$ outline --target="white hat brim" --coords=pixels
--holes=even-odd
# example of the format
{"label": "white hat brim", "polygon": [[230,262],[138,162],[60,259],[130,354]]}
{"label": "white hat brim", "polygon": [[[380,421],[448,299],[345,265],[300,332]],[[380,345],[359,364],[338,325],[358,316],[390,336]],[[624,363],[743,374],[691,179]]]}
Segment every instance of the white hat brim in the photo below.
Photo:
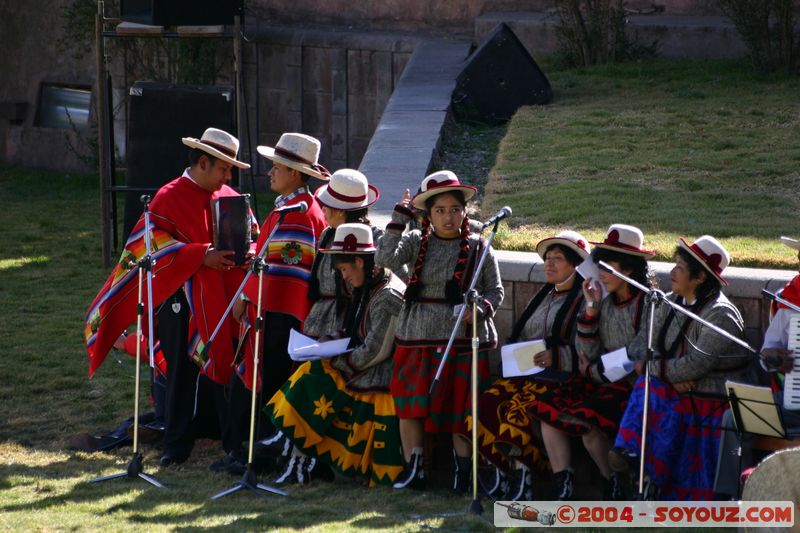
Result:
{"label": "white hat brim", "polygon": [[274,147],[264,146],[257,146],[257,152],[264,157],[273,161],[281,164],[323,181],[328,181],[329,179],[307,164],[291,160],[275,154],[275,150]]}
{"label": "white hat brim", "polygon": [[649,260],[657,254],[653,251],[621,247],[605,244],[602,242],[589,242],[595,248],[599,248],[604,249],[637,257],[641,257]]}
{"label": "white hat brim", "polygon": [[798,240],[783,236],[781,236],[780,239],[781,243],[788,247],[789,247],[796,250],[800,250],[800,241]]}
{"label": "white hat brim", "polygon": [[710,273],[717,279],[726,287],[729,283],[721,275],[716,273],[710,268],[705,260],[701,257],[693,250],[689,246],[684,239],[680,236],[678,243],[680,248],[686,251],[694,258],[704,267],[706,271]]}
{"label": "white hat brim", "polygon": [[460,191],[463,193],[465,201],[469,201],[476,193],[476,188],[465,185],[460,185],[456,186],[448,186],[440,187],[417,194],[412,200],[411,202],[414,207],[421,210],[426,210],[425,201],[434,196],[445,193],[455,191]]}
{"label": "white hat brim", "polygon": [[329,182],[317,189],[316,199],[321,205],[330,208],[345,211],[353,211],[369,207],[377,201],[380,195],[379,190],[373,185],[368,185],[368,193],[367,197],[362,205],[356,205],[344,202],[333,197],[328,191]]}
{"label": "white hat brim", "polygon": [[327,248],[318,250],[320,253],[331,254],[356,255],[361,255],[372,254],[376,253],[377,249],[374,245],[372,247],[361,250],[353,251],[344,251],[340,249],[336,248]]}
{"label": "white hat brim", "polygon": [[184,137],[182,140],[183,144],[192,148],[199,149],[218,159],[225,161],[239,168],[245,169],[249,169],[252,165],[237,160],[207,144],[202,143],[199,139],[188,137]]}
{"label": "white hat brim", "polygon": [[542,260],[544,260],[544,255],[548,247],[557,244],[564,246],[575,251],[581,258],[585,259],[589,255],[588,251],[583,249],[570,240],[556,237],[546,238],[542,240],[537,244],[536,251]]}

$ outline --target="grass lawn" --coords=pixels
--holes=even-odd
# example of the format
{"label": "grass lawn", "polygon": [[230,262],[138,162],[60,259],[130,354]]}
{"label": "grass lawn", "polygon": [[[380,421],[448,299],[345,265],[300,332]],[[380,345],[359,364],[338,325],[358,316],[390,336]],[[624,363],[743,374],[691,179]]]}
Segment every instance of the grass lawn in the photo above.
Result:
{"label": "grass lawn", "polygon": [[[230,486],[236,478],[208,473],[206,467],[221,455],[218,442],[200,441],[190,461],[176,468],[158,470],[158,450],[145,446],[145,470],[169,485],[168,492],[153,488],[140,481],[116,480],[97,485],[87,484],[89,479],[123,470],[130,457],[130,447],[111,454],[87,454],[65,451],[69,436],[85,431],[96,434],[112,429],[132,412],[133,378],[129,359],[123,367],[110,356],[92,379],[87,379],[87,362],[82,336],[84,312],[109,272],[101,262],[99,227],[99,197],[96,177],[19,171],[0,167],[0,288],[0,342],[5,349],[0,361],[0,518],[0,531],[115,531],[220,530],[249,531],[269,529],[327,531],[372,530],[404,531],[434,528],[481,531],[494,529],[482,519],[463,516],[470,500],[451,496],[445,489],[424,493],[383,489],[370,490],[345,483],[319,483],[292,489],[290,498],[262,500],[250,494],[237,494],[212,503],[208,497]],[[491,521],[490,506],[485,519]]]}
{"label": "grass lawn", "polygon": [[657,260],[670,260],[678,235],[693,238],[707,233],[719,238],[733,256],[732,265],[795,269],[797,255],[779,243],[779,235],[800,236],[797,219],[800,209],[800,77],[755,77],[745,61],[656,61],[571,70],[545,67],[554,89],[555,99],[549,106],[521,108],[509,124],[486,185],[483,210],[487,215],[505,204],[513,208],[512,233],[506,229],[497,237],[498,248],[532,250],[537,240],[564,228],[577,229],[591,240],[601,240],[610,223],[630,223],[644,230],[646,245],[659,251]]}

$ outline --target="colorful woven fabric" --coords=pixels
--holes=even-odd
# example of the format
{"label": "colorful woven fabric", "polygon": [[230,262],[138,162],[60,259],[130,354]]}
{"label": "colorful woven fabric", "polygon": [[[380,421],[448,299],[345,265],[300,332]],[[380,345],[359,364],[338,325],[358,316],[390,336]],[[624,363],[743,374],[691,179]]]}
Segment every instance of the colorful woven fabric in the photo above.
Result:
{"label": "colorful woven fabric", "polygon": [[[548,392],[555,382],[538,381],[525,377],[506,379],[498,379],[481,395],[479,405],[479,450],[482,455],[500,469],[508,473],[514,470],[513,460],[518,460],[532,470],[543,471],[550,468],[544,454],[544,447],[540,437],[534,430],[535,419],[532,415],[532,407],[540,396]],[[472,422],[471,418],[466,421],[470,430]]]}
{"label": "colorful woven fabric", "polygon": [[[213,193],[202,188],[187,177],[179,177],[161,188],[150,203],[152,256],[155,260],[153,283],[153,305],[158,306],[183,285],[191,308],[190,331],[196,331],[201,339],[207,339],[218,323],[228,303],[244,274],[242,270],[220,271],[203,266],[203,260],[213,238],[211,200],[224,196],[239,195],[227,185]],[[134,227],[116,266],[88,310],[86,316],[85,333],[90,375],[98,368],[123,330],[135,321],[138,298],[138,271],[135,264],[146,254],[145,244],[144,221],[142,216]],[[227,383],[232,373],[232,339],[236,332],[235,323],[231,320],[221,329],[213,347],[209,352],[205,373],[216,383]],[[142,291],[147,309],[146,291]]]}
{"label": "colorful woven fabric", "polygon": [[[395,402],[398,418],[424,419],[424,431],[429,432],[466,432],[465,420],[471,409],[470,393],[471,353],[451,353],[443,370],[438,383],[431,396],[429,390],[441,360],[441,353],[445,347],[410,347],[398,346],[395,351],[393,360],[394,366],[390,388]],[[481,350],[478,354],[479,391],[486,387],[489,376],[488,357],[487,352]]]}
{"label": "colorful woven fabric", "polygon": [[582,376],[574,375],[565,383],[538,396],[532,407],[531,415],[570,435],[579,436],[586,434],[595,426],[612,439],[616,436],[621,418],[626,406],[631,389],[629,382],[607,383],[600,384],[591,382]]}
{"label": "colorful woven fabric", "polygon": [[[719,450],[721,419],[728,407],[726,399],[702,398],[680,394],[671,386],[656,377],[651,377],[648,422],[645,457],[645,472],[661,490],[660,498],[666,500],[689,500],[700,501],[713,499],[713,485]],[[643,375],[637,381],[620,424],[620,429],[614,445],[623,447],[636,456],[640,453],[643,406],[645,381]]]}
{"label": "colorful woven fabric", "polygon": [[281,430],[303,453],[318,458],[345,476],[365,476],[372,485],[391,485],[403,470],[398,423],[392,398],[387,392],[358,392],[349,390],[341,374],[331,366],[328,360],[304,362],[269,401],[265,409],[277,429]]}

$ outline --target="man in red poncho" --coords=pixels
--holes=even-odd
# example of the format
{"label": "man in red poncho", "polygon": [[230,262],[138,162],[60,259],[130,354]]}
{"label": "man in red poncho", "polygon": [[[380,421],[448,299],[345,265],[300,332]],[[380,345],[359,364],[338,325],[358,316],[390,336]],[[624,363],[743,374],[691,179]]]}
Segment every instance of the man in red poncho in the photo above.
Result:
{"label": "man in red poncho", "polygon": [[[248,164],[237,160],[239,141],[227,132],[209,127],[199,139],[189,137],[181,139],[189,148],[189,166],[182,175],[165,185],[157,192],[150,205],[151,237],[151,254],[155,261],[153,269],[153,307],[157,324],[155,336],[160,342],[167,363],[166,420],[162,466],[181,463],[189,457],[194,441],[192,422],[198,372],[202,372],[214,385],[218,413],[222,422],[226,410],[224,389],[233,372],[233,340],[238,333],[234,320],[227,320],[204,360],[199,356],[245,273],[228,257],[234,252],[214,249],[211,200],[239,194],[227,185],[232,167],[249,168]],[[85,332],[91,376],[103,361],[122,331],[136,319],[138,275],[135,263],[146,254],[143,216],[132,231],[117,265],[87,312]]]}
{"label": "man in red poncho", "polygon": [[[261,399],[257,403],[259,415],[264,404],[291,375],[292,362],[286,350],[291,329],[300,331],[311,306],[308,296],[308,283],[319,237],[327,225],[323,212],[308,188],[307,183],[312,177],[326,182],[331,174],[318,162],[320,142],[314,138],[300,133],[283,133],[275,147],[258,146],[258,153],[272,161],[272,167],[269,173],[271,190],[279,194],[275,202],[275,208],[267,217],[260,231],[256,250],[259,251],[277,225],[277,230],[264,256],[267,267],[264,276],[262,298],[264,326],[260,350],[259,386]],[[237,369],[240,379],[234,377],[231,383],[230,414],[223,439],[225,443],[239,442],[239,449],[232,451],[225,445],[227,455],[210,466],[210,470],[235,474],[244,472],[246,460],[245,451],[241,445],[249,436],[250,389],[253,375],[252,333],[247,355]],[[234,309],[233,315],[240,321],[247,315],[251,324],[255,324],[258,279],[252,276],[245,289],[243,297]],[[279,209],[290,207],[305,201],[308,211],[287,213],[281,224]],[[273,430],[268,418],[261,417],[260,435],[270,434]]]}

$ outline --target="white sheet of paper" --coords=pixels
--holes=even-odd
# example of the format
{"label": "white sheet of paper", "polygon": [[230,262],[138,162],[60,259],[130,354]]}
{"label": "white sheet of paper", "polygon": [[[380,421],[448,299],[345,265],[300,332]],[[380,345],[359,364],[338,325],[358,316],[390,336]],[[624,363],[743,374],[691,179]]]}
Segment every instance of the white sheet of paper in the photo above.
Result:
{"label": "white sheet of paper", "polygon": [[591,278],[594,282],[598,282],[602,291],[603,299],[608,293],[604,285],[604,284],[599,281],[599,269],[590,256],[588,256],[576,269],[579,274],[586,280]]}
{"label": "white sheet of paper", "polygon": [[502,372],[504,378],[533,375],[544,370],[543,367],[536,366],[533,362],[533,356],[538,353],[546,349],[546,345],[543,339],[536,339],[512,344],[504,345],[501,350]]}
{"label": "white sheet of paper", "polygon": [[297,361],[308,361],[331,357],[350,351],[347,348],[351,338],[345,338],[322,342],[302,334],[293,329],[290,331],[290,337],[287,350],[292,360]]}
{"label": "white sheet of paper", "polygon": [[618,381],[633,371],[635,365],[628,357],[626,348],[623,347],[601,356],[604,367],[604,374],[607,379],[612,382]]}

